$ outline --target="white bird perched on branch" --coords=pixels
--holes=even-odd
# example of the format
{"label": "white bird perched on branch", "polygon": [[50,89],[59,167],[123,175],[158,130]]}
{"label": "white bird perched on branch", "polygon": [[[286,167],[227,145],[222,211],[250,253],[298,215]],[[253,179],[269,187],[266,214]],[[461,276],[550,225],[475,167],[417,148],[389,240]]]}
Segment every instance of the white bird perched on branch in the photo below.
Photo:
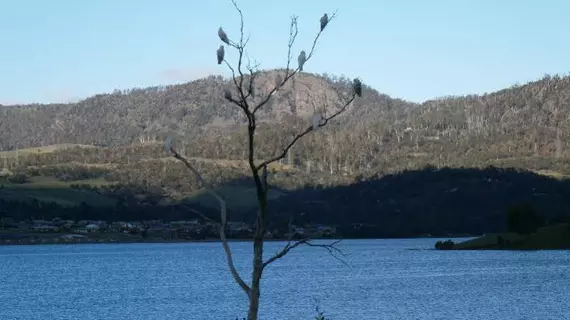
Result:
{"label": "white bird perched on branch", "polygon": [[324,120],[323,116],[319,113],[314,113],[311,119],[311,124],[312,130],[316,130],[317,129],[323,124],[324,124]]}
{"label": "white bird perched on branch", "polygon": [[169,153],[172,145],[172,136],[170,135],[168,135],[165,140],[164,143],[164,150]]}
{"label": "white bird perched on branch", "polygon": [[326,13],[321,17],[320,22],[320,27],[321,33],[324,30],[327,25],[329,21],[327,13]]}
{"label": "white bird perched on branch", "polygon": [[301,51],[298,57],[298,65],[299,71],[303,71],[303,66],[306,61],[306,54],[304,50],[302,51]]}
{"label": "white bird perched on branch", "polygon": [[217,51],[217,58],[218,64],[221,64],[224,60],[225,51],[224,50],[224,46],[222,45],[221,44]]}
{"label": "white bird perched on branch", "polygon": [[356,77],[353,81],[353,88],[354,92],[357,96],[361,97],[362,93],[362,86],[361,81],[357,78]]}
{"label": "white bird perched on branch", "polygon": [[229,39],[227,35],[224,30],[223,30],[221,26],[218,31],[218,35],[221,41],[229,45],[230,44]]}
{"label": "white bird perched on branch", "polygon": [[280,88],[282,84],[283,80],[280,74],[277,74],[276,78],[275,76],[275,86],[276,88]]}

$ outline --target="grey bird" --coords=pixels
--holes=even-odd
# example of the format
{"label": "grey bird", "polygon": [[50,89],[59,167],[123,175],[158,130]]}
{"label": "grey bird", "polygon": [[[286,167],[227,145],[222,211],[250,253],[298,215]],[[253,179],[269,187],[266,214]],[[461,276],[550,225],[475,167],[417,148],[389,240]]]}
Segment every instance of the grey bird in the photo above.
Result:
{"label": "grey bird", "polygon": [[299,71],[303,71],[303,66],[306,61],[306,55],[305,51],[301,51],[298,57],[298,65]]}
{"label": "grey bird", "polygon": [[324,120],[321,114],[317,113],[314,113],[311,118],[311,126],[312,130],[316,130],[323,124],[323,120]]}
{"label": "grey bird", "polygon": [[276,78],[275,79],[275,87],[279,89],[282,84],[283,80],[280,74],[277,74]]}
{"label": "grey bird", "polygon": [[354,92],[357,96],[361,97],[362,93],[362,86],[361,81],[357,78],[356,77],[353,81],[353,88]]}
{"label": "grey bird", "polygon": [[221,41],[229,45],[230,44],[229,39],[227,35],[222,28],[221,26],[218,31],[218,35]]}
{"label": "grey bird", "polygon": [[320,22],[320,27],[321,33],[324,30],[327,25],[329,21],[327,13],[326,13],[321,17]]}
{"label": "grey bird", "polygon": [[172,136],[170,135],[168,135],[165,140],[164,143],[164,149],[166,152],[170,152],[171,151],[172,141]]}
{"label": "grey bird", "polygon": [[231,100],[232,98],[232,94],[230,90],[228,89],[230,88],[225,88],[224,91],[224,96],[227,100]]}
{"label": "grey bird", "polygon": [[224,46],[222,45],[221,44],[217,51],[217,60],[218,64],[221,64],[224,60],[225,51],[224,50]]}

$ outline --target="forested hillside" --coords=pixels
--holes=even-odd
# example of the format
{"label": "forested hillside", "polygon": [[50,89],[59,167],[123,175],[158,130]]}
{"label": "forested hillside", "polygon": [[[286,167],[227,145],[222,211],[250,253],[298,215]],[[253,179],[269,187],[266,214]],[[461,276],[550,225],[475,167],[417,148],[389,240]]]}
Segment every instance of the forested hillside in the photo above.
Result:
{"label": "forested hillside", "polygon": [[[357,171],[384,169],[386,163],[418,162],[442,165],[469,165],[473,162],[518,158],[523,161],[529,157],[563,158],[568,156],[570,93],[570,77],[548,77],[531,83],[480,96],[449,97],[428,101],[420,105],[393,99],[367,87],[363,95],[346,114],[333,125],[304,141],[295,154],[300,165],[305,168],[312,162],[318,168],[334,173],[340,170]],[[112,146],[135,144],[163,137],[166,132],[175,132],[186,137],[182,138],[194,156],[221,159],[241,159],[243,154],[241,146],[244,138],[243,121],[237,109],[223,98],[223,89],[227,84],[222,78],[214,76],[181,85],[142,89],[98,95],[74,104],[9,106],[0,108],[0,149],[6,150],[66,143]],[[275,98],[262,115],[263,120],[272,122],[271,132],[259,134],[263,154],[271,153],[277,143],[287,139],[293,132],[291,124],[299,121],[297,117],[306,119],[326,99],[350,84],[348,79],[302,74]],[[272,70],[257,78],[258,92],[267,92],[268,85],[278,72]],[[411,158],[404,162],[400,157]]]}
{"label": "forested hillside", "polygon": [[[270,181],[275,191],[273,205],[276,214],[294,215],[311,210],[318,213],[313,219],[336,223],[386,223],[382,231],[388,234],[390,225],[401,234],[447,230],[458,232],[501,228],[502,220],[495,215],[520,202],[533,202],[544,212],[555,215],[567,212],[567,188],[558,179],[570,174],[570,149],[568,143],[570,128],[570,77],[548,76],[534,82],[483,95],[441,98],[417,104],[391,98],[365,85],[363,97],[333,123],[301,140],[282,163],[271,168]],[[205,175],[221,188],[247,189],[244,145],[246,140],[244,121],[237,109],[223,98],[223,91],[228,84],[223,78],[214,76],[181,85],[141,89],[98,95],[73,104],[47,105],[0,106],[0,160],[6,176],[47,177],[75,185],[92,180],[157,197],[158,201],[169,202],[196,197],[201,188],[186,172],[184,166],[166,157],[160,142],[167,133],[177,136],[176,147],[198,164]],[[337,92],[350,89],[349,79],[302,73],[260,113],[264,123],[257,132],[258,150],[257,158],[264,159],[276,154],[295,134],[309,124],[308,120],[315,110],[335,97]],[[321,201],[333,203],[340,198],[333,189],[346,195],[345,204],[360,208],[357,215],[346,208],[332,213],[306,204],[310,194]],[[262,73],[257,80],[256,94],[262,97],[282,69]],[[497,168],[517,168],[505,171],[499,187],[489,189],[495,182],[481,183]],[[401,227],[412,215],[416,221],[438,221],[438,228]],[[434,197],[433,180],[450,196],[449,200],[427,201]],[[454,171],[441,171],[437,168],[470,168],[468,177],[460,181]],[[234,206],[234,211],[244,213],[251,209],[245,202]],[[453,188],[458,188],[462,201],[453,205]],[[461,210],[459,203],[465,206],[477,203],[476,209]],[[430,168],[430,175],[409,173]],[[402,178],[394,180],[386,178],[392,174]],[[495,189],[492,202],[487,193]],[[533,191],[539,187],[548,190],[543,192]],[[481,199],[490,200],[482,206]]]}

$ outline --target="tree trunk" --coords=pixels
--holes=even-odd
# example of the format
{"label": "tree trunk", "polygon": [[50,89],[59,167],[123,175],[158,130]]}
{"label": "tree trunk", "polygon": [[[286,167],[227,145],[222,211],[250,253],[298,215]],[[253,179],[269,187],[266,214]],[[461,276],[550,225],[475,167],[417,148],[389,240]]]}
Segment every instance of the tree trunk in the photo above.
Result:
{"label": "tree trunk", "polygon": [[257,215],[254,239],[254,250],[252,280],[249,295],[250,303],[248,313],[248,320],[257,320],[258,316],[260,300],[261,278],[263,270],[263,250],[265,230],[265,217],[267,210],[267,166],[263,166],[263,177],[260,177],[259,172],[254,163],[254,139],[256,126],[255,125],[255,117],[251,115],[248,131],[248,144],[249,148],[248,157],[250,169],[256,186],[256,191],[259,208]]}
{"label": "tree trunk", "polygon": [[262,183],[256,171],[254,175],[258,192],[259,209],[256,224],[256,228],[254,238],[254,250],[252,278],[250,293],[249,297],[250,303],[248,313],[248,320],[258,320],[258,314],[260,301],[261,285],[261,280],[263,269],[263,250],[265,230],[265,217],[267,206],[267,191],[266,187],[267,183],[265,174]]}
{"label": "tree trunk", "polygon": [[254,248],[252,279],[249,298],[250,302],[248,313],[248,320],[257,320],[259,310],[261,287],[261,280],[263,269],[263,251],[265,231],[265,217],[267,210],[267,168],[265,165],[262,179],[254,168],[253,161],[250,162],[254,179],[256,183],[257,195],[259,205],[259,209],[257,215],[256,227],[253,244]]}
{"label": "tree trunk", "polygon": [[250,302],[248,313],[248,320],[257,320],[258,318],[259,307],[260,299],[260,285],[262,273],[262,269],[263,243],[263,227],[261,227],[257,233],[254,239],[254,252],[253,265],[252,280],[250,296],[249,298]]}

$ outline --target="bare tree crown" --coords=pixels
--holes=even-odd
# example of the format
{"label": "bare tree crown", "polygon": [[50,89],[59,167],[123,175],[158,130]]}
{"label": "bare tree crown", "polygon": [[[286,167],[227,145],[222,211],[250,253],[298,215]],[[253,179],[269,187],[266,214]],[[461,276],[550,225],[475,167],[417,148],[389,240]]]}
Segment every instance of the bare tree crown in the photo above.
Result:
{"label": "bare tree crown", "polygon": [[[319,20],[319,29],[308,52],[304,50],[300,51],[297,60],[297,68],[291,68],[292,58],[292,52],[298,33],[297,16],[292,16],[290,24],[285,74],[280,73],[276,76],[273,87],[267,92],[256,92],[255,81],[261,72],[258,67],[249,61],[245,63],[244,59],[249,38],[244,38],[244,21],[242,12],[235,0],[231,0],[240,17],[240,28],[239,39],[233,40],[220,26],[217,35],[222,43],[217,50],[216,55],[218,64],[225,64],[231,72],[231,77],[230,81],[233,88],[227,87],[223,90],[223,97],[241,109],[247,120],[248,126],[247,159],[252,177],[255,183],[258,206],[253,242],[254,252],[251,284],[247,284],[234,266],[232,255],[225,233],[227,219],[226,202],[201,175],[188,160],[172,147],[172,138],[168,137],[165,142],[165,148],[188,168],[195,178],[199,180],[204,188],[217,200],[220,206],[220,223],[219,229],[220,237],[230,271],[235,281],[249,297],[250,304],[248,314],[248,320],[257,319],[259,305],[261,276],[265,267],[284,256],[291,250],[301,245],[305,245],[324,248],[335,257],[341,252],[335,246],[339,241],[328,244],[315,244],[308,239],[293,241],[292,236],[288,241],[285,247],[263,262],[263,246],[266,229],[267,197],[268,188],[267,179],[267,166],[272,163],[284,158],[295,143],[308,134],[327,124],[346,110],[356,98],[362,96],[362,84],[358,78],[354,79],[351,92],[347,93],[335,90],[338,96],[336,100],[336,106],[332,108],[330,102],[318,107],[319,112],[315,112],[306,128],[295,134],[284,148],[274,156],[264,160],[257,160],[255,156],[255,134],[257,127],[257,112],[263,108],[279,89],[280,91],[288,81],[294,81],[294,76],[303,71],[307,63],[313,57],[318,40],[331,21],[336,17],[336,12],[329,16],[326,12]],[[225,46],[237,51],[238,56],[235,66],[226,60]]]}

